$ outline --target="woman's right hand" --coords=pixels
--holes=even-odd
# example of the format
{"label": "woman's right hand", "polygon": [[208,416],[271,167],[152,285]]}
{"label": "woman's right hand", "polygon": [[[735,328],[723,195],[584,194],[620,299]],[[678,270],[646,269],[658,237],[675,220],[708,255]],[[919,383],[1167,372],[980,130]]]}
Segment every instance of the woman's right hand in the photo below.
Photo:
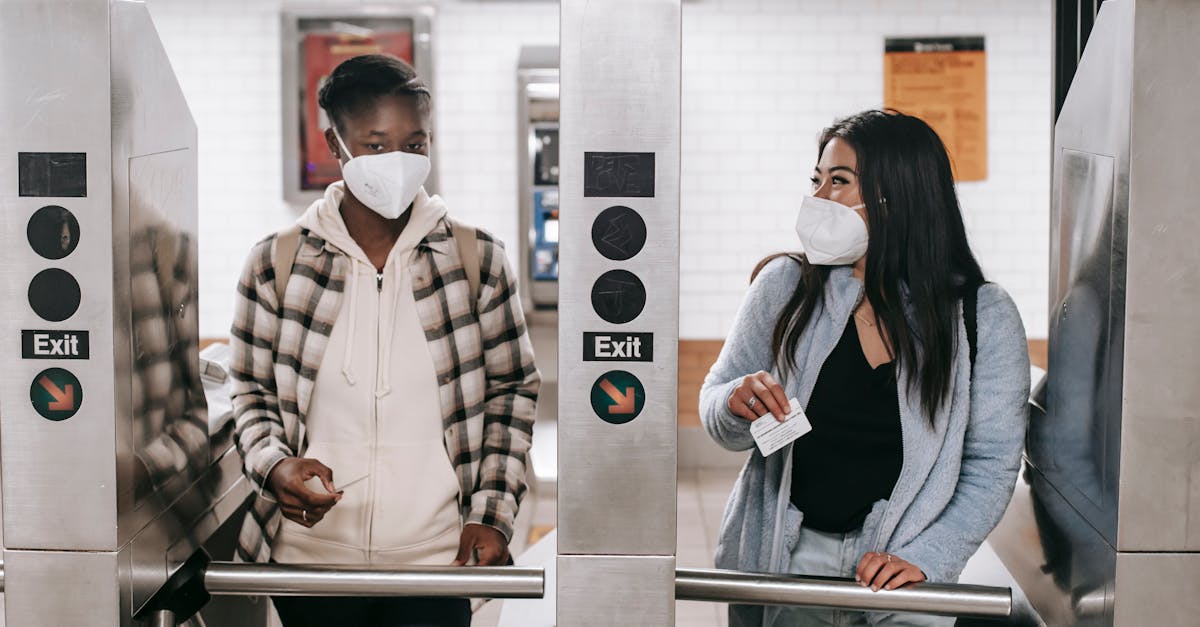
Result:
{"label": "woman's right hand", "polygon": [[[332,470],[316,459],[289,457],[278,462],[271,471],[267,479],[268,488],[273,492],[285,517],[299,524],[310,528],[319,521],[342,497],[341,493],[335,492]],[[304,483],[314,477],[319,477],[328,493],[322,494],[309,489]]]}
{"label": "woman's right hand", "polygon": [[727,401],[728,409],[735,415],[748,421],[755,421],[769,412],[781,423],[792,410],[782,387],[768,372],[760,371],[743,378],[740,384],[736,386]]}

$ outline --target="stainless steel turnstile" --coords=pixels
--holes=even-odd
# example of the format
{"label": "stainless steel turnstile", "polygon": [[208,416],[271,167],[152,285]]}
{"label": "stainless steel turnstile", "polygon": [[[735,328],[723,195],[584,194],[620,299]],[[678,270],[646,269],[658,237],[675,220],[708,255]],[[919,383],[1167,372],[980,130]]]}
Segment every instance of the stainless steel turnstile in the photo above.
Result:
{"label": "stainless steel turnstile", "polygon": [[1200,178],[1194,172],[1200,138],[1200,79],[1195,60],[1200,54],[1200,4],[1192,0],[1108,0],[1102,4],[1055,128],[1051,240],[1049,368],[1031,419],[1023,481],[992,543],[1048,625],[1191,626],[1200,621],[1200,489],[1200,386],[1196,386],[1200,363],[1200,249],[1194,239],[1200,228]]}
{"label": "stainless steel turnstile", "polygon": [[[357,568],[212,562],[204,550],[219,529],[233,536],[249,491],[227,422],[210,421],[199,374],[196,295],[197,264],[196,129],[143,2],[131,0],[0,0],[0,115],[9,137],[0,159],[0,247],[6,254],[0,269],[0,337],[6,359],[0,377],[5,551],[0,576],[8,625],[175,625],[214,597],[315,594],[531,598],[543,595],[544,572],[528,568]],[[571,219],[562,232],[572,240],[564,340],[569,419],[562,430],[562,477],[559,624],[672,625],[674,598],[894,608],[921,606],[951,612],[943,591],[931,589],[867,596],[840,583],[675,568],[675,463],[679,144],[679,0],[625,1],[564,4],[563,27],[577,43],[563,57],[571,71],[567,116],[576,131],[563,139],[562,183]],[[557,129],[547,115],[558,87],[547,71],[525,75],[530,137],[543,143],[529,166],[546,170],[531,190],[543,192],[539,244],[555,242],[552,182],[557,182]],[[262,625],[261,605],[256,613],[223,612],[220,624]],[[557,299],[549,282],[526,296],[546,307]],[[1005,599],[984,594],[981,613],[997,612]]]}
{"label": "stainless steel turnstile", "polygon": [[5,1],[0,1],[0,113],[6,136],[0,156],[0,250],[4,251],[0,285],[0,427],[2,431],[5,612],[8,625],[125,625],[249,494],[227,429],[211,430],[197,368],[196,128],[143,2],[119,0]]}
{"label": "stainless steel turnstile", "polygon": [[560,202],[562,209],[559,296],[559,446],[557,624],[662,627],[674,624],[676,525],[677,392],[680,85],[681,0],[562,0],[561,5],[561,59]]}

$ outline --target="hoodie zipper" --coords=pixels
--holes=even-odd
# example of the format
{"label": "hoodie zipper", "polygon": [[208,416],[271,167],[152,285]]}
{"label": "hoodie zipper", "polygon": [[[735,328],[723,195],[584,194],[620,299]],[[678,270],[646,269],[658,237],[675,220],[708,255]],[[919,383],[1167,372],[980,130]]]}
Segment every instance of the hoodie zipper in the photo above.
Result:
{"label": "hoodie zipper", "polygon": [[371,383],[372,407],[371,460],[370,475],[368,479],[370,486],[370,498],[367,505],[367,531],[366,546],[367,560],[369,564],[373,562],[373,528],[375,504],[378,497],[378,484],[376,480],[377,474],[380,400],[378,396],[379,374],[381,370],[381,345],[384,340],[382,324],[383,306],[383,272],[377,272],[376,332],[377,340],[374,344],[375,359],[376,363]]}

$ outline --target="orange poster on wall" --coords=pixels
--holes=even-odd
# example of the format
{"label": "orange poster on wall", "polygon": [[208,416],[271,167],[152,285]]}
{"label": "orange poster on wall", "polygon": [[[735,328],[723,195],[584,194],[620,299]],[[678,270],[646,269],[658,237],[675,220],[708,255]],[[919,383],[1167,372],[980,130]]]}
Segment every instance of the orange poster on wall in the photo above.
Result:
{"label": "orange poster on wall", "polygon": [[986,60],[983,37],[944,37],[940,38],[890,38],[886,40],[884,70],[884,107],[919,117],[929,124],[942,139],[950,154],[956,181],[978,181],[987,179],[987,97]]}
{"label": "orange poster on wall", "polygon": [[343,61],[356,56],[381,53],[393,55],[412,64],[413,59],[412,33],[408,31],[377,31],[368,36],[357,36],[343,33],[315,32],[305,34],[303,41],[303,56],[305,80],[305,97],[302,133],[302,155],[301,190],[319,190],[341,178],[339,163],[331,155],[326,144],[324,133],[328,123],[318,105],[318,91],[333,69]]}

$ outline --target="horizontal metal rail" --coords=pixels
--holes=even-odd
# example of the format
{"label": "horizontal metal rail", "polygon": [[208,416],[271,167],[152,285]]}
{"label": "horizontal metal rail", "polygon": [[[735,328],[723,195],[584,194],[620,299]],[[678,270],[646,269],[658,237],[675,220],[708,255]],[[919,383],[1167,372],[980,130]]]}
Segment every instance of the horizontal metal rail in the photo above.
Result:
{"label": "horizontal metal rail", "polygon": [[677,569],[676,574],[676,599],[682,600],[759,605],[788,605],[873,611],[906,612],[964,617],[995,618],[1008,617],[1013,609],[1011,589],[957,584],[917,584],[891,591],[883,590],[876,592],[849,579],[803,577],[799,576],[756,574],[722,570],[694,569]]}
{"label": "horizontal metal rail", "polygon": [[212,595],[333,596],[469,597],[480,598],[541,598],[544,594],[545,580],[544,569],[519,567],[403,567],[373,568],[329,565],[265,564],[214,562],[209,564],[204,576],[205,589]]}

